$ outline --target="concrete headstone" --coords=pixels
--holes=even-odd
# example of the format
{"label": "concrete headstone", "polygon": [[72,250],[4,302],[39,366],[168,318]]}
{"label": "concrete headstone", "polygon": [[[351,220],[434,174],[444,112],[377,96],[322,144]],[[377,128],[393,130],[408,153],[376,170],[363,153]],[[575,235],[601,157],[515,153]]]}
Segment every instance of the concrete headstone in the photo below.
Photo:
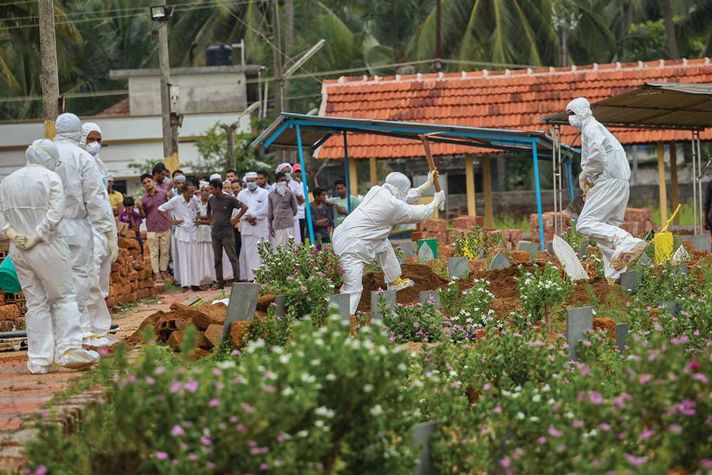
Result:
{"label": "concrete headstone", "polygon": [[661,308],[669,313],[674,316],[678,316],[680,310],[678,302],[674,301],[667,301],[662,303]]}
{"label": "concrete headstone", "polygon": [[577,353],[576,348],[580,340],[581,340],[585,331],[593,329],[593,307],[580,307],[567,310],[567,340],[569,357],[572,359],[576,359]]}
{"label": "concrete headstone", "polygon": [[493,270],[504,269],[510,267],[510,263],[508,259],[501,253],[497,253],[492,260],[488,269]]}
{"label": "concrete headstone", "polygon": [[439,309],[441,305],[440,302],[440,297],[439,292],[435,291],[420,291],[419,294],[419,300],[422,306],[427,303],[431,303],[435,308]]}
{"label": "concrete headstone", "polygon": [[638,262],[643,266],[648,267],[652,267],[653,264],[650,258],[647,254],[648,253],[643,253],[640,258]]}
{"label": "concrete headstone", "polygon": [[642,279],[642,273],[638,271],[629,271],[621,273],[620,278],[620,285],[625,289],[630,292],[636,292]]}
{"label": "concrete headstone", "polygon": [[695,248],[703,251],[712,252],[712,237],[708,234],[698,234],[700,235],[684,236],[682,238],[682,242],[690,241]]}
{"label": "concrete headstone", "polygon": [[286,296],[280,295],[276,296],[275,297],[275,301],[276,311],[275,315],[279,318],[283,318],[286,317]]}
{"label": "concrete headstone", "polygon": [[517,250],[525,251],[529,254],[532,261],[535,261],[538,257],[539,246],[535,243],[530,241],[519,241],[517,245]]}
{"label": "concrete headstone", "polygon": [[232,287],[228,307],[227,316],[223,325],[223,339],[228,336],[232,322],[237,321],[250,321],[254,319],[257,301],[261,288],[261,284],[247,283],[235,283]]}
{"label": "concrete headstone", "polygon": [[450,278],[460,279],[464,279],[468,277],[469,273],[469,259],[466,257],[448,257],[448,273]]}
{"label": "concrete headstone", "polygon": [[430,450],[432,436],[438,429],[438,422],[424,422],[414,426],[413,431],[413,447],[416,451],[417,455],[417,462],[413,473],[416,475],[435,475],[437,472],[432,464]]}
{"label": "concrete headstone", "polygon": [[629,324],[616,324],[615,328],[615,332],[616,346],[619,351],[623,351],[626,346],[627,337],[629,329]]}
{"label": "concrete headstone", "polygon": [[382,294],[377,291],[371,291],[371,304],[372,320],[382,320],[383,316],[381,305],[379,301],[381,296],[385,299],[385,303],[386,307],[394,308],[397,303],[396,298],[396,290],[386,290],[382,292]]}
{"label": "concrete headstone", "polygon": [[350,301],[349,294],[333,294],[329,296],[330,303],[337,306],[339,308],[339,312],[343,319],[348,321],[350,318]]}

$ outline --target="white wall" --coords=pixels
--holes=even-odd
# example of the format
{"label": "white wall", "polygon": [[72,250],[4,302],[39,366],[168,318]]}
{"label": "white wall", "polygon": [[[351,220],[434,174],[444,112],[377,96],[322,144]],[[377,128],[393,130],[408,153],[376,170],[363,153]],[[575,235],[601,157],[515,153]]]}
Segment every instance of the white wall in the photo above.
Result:
{"label": "white wall", "polygon": [[[138,174],[127,166],[133,162],[142,162],[148,159],[157,160],[163,158],[161,116],[149,116],[147,117],[106,117],[84,118],[85,121],[96,122],[102,129],[105,146],[100,154],[110,171],[118,178],[134,177]],[[43,127],[41,123],[9,123],[0,125],[0,180],[25,164],[25,150],[28,145],[43,135]],[[196,162],[200,159],[194,142],[216,123],[231,123],[236,120],[237,114],[184,115],[183,124],[180,130],[179,155],[181,163]],[[250,123],[249,116],[242,116],[237,133],[250,132]]]}

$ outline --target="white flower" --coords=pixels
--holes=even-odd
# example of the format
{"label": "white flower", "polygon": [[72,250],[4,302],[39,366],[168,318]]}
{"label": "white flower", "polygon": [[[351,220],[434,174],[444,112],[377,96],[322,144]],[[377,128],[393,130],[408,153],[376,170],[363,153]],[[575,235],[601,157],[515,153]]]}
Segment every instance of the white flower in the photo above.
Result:
{"label": "white flower", "polygon": [[516,419],[519,420],[523,420],[525,416],[522,412],[518,412],[516,415]]}
{"label": "white flower", "polygon": [[326,375],[325,378],[327,381],[334,381],[336,380],[336,376],[332,373],[330,373]]}
{"label": "white flower", "polygon": [[400,363],[397,368],[398,368],[399,371],[404,372],[407,370],[407,366],[403,363]]}
{"label": "white flower", "polygon": [[293,389],[290,387],[285,387],[287,388],[283,389],[282,394],[284,396],[289,396],[294,393]]}
{"label": "white flower", "polygon": [[365,393],[369,393],[373,391],[374,388],[373,385],[369,384],[365,384],[367,385],[364,385],[363,390]]}
{"label": "white flower", "polygon": [[231,360],[225,360],[220,362],[219,361],[216,365],[216,366],[223,370],[227,369],[234,368],[236,365],[235,361]]}
{"label": "white flower", "polygon": [[308,383],[312,383],[316,381],[316,377],[307,373],[304,373],[301,378],[302,382]]}
{"label": "white flower", "polygon": [[273,346],[272,348],[272,352],[277,354],[281,354],[285,351],[284,350],[281,346]]}
{"label": "white flower", "polygon": [[290,355],[286,353],[281,355],[280,354],[279,360],[282,364],[286,364],[288,363],[290,359]]}
{"label": "white flower", "polygon": [[571,412],[569,411],[565,413],[564,416],[565,417],[568,419],[572,419],[574,418],[574,414]]}
{"label": "white flower", "polygon": [[318,359],[314,359],[310,361],[310,364],[313,366],[317,366],[322,362]]}
{"label": "white flower", "polygon": [[304,430],[300,431],[296,434],[296,435],[303,438],[308,436],[308,431]]}
{"label": "white flower", "polygon": [[324,422],[321,420],[316,420],[315,422],[315,426],[319,428],[323,427],[324,426]]}
{"label": "white flower", "polygon": [[321,416],[328,418],[330,418],[334,417],[335,413],[334,411],[324,406],[315,409],[315,414]]}
{"label": "white flower", "polygon": [[540,419],[536,416],[532,416],[531,418],[530,416],[530,421],[533,422],[538,422]]}
{"label": "white flower", "polygon": [[544,392],[548,392],[551,388],[550,388],[549,384],[545,384],[542,388],[541,390]]}
{"label": "white flower", "polygon": [[532,398],[532,401],[536,403],[540,402],[541,400],[541,396],[539,394],[535,394]]}
{"label": "white flower", "polygon": [[374,416],[378,416],[382,415],[384,411],[380,405],[376,405],[369,410],[370,414]]}

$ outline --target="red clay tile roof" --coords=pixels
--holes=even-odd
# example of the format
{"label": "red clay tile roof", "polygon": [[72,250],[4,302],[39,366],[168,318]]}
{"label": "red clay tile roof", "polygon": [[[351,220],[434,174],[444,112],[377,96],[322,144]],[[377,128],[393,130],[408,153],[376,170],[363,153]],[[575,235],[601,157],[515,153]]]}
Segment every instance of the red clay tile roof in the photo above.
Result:
{"label": "red clay tile roof", "polygon": [[[531,131],[548,129],[541,121],[543,116],[562,111],[571,99],[584,95],[593,103],[650,82],[712,83],[712,62],[709,57],[689,60],[664,60],[623,64],[619,63],[556,68],[423,74],[385,77],[344,77],[323,82],[320,115],[402,121],[425,122]],[[349,136],[349,156],[355,158],[403,158],[424,156],[420,142],[379,136],[358,134]],[[614,129],[617,139],[626,144],[690,140],[691,132],[684,131]],[[340,136],[328,140],[318,152],[318,158],[342,158],[343,142]],[[439,155],[476,153],[478,149],[446,144],[432,144],[433,153]],[[562,127],[562,141],[567,144],[578,143],[576,131],[570,127]],[[712,140],[712,129],[700,134],[703,140]]]}
{"label": "red clay tile roof", "polygon": [[130,107],[129,98],[125,98],[111,106],[98,114],[96,116],[126,116],[130,115]]}

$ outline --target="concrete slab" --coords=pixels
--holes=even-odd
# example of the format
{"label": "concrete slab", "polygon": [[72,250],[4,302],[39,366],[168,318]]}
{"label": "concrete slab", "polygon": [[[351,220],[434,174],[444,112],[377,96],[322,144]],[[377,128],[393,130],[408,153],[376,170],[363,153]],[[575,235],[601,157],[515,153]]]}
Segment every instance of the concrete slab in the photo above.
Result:
{"label": "concrete slab", "polygon": [[582,338],[585,331],[593,329],[593,307],[580,307],[567,310],[567,340],[569,357],[574,361],[577,357],[576,347]]}

